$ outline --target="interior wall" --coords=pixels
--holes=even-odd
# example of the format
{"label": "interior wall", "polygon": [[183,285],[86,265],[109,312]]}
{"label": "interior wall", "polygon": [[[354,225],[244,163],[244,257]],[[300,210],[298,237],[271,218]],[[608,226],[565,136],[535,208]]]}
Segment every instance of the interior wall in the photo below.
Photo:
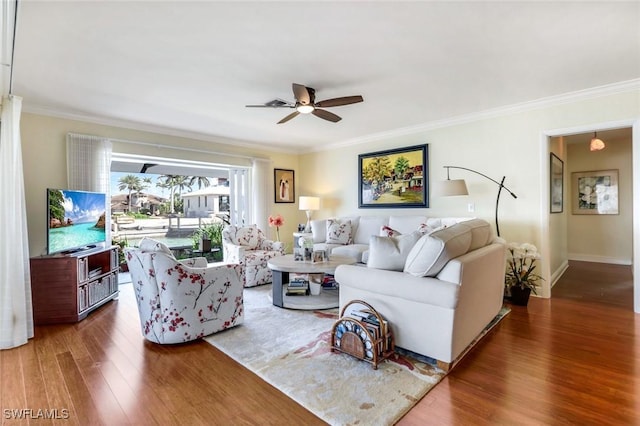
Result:
{"label": "interior wall", "polygon": [[[570,202],[568,207],[570,214],[568,221],[568,260],[577,260],[631,265],[633,253],[632,225],[632,204],[633,200],[632,187],[632,142],[630,136],[629,139],[610,141],[606,141],[606,147],[603,151],[590,152],[589,147],[589,142],[579,143],[572,143],[567,145],[568,162],[567,173],[569,180]],[[575,191],[571,174],[576,172],[618,169],[618,185],[619,215],[583,215],[571,213],[572,204],[575,200]]]}
{"label": "interior wall", "polygon": [[[153,145],[138,145],[119,142],[114,142],[114,152],[118,152],[174,158],[249,166],[251,163],[249,159],[236,156],[244,156],[266,158],[270,160],[270,168],[283,168],[295,170],[298,178],[298,156],[274,151],[178,137],[39,115],[23,113],[21,119],[21,128],[23,159],[25,174],[25,187],[30,255],[35,256],[46,254],[46,188],[67,188],[66,143],[67,132],[94,135],[128,141],[146,142]],[[297,203],[276,204],[273,193],[268,195],[269,205],[269,214],[281,214],[286,220],[280,231],[281,240],[292,246],[292,233],[297,229],[297,224],[306,220],[305,214],[297,209]],[[275,229],[265,229],[265,233],[275,239],[276,235]],[[269,175],[269,188],[273,188],[273,170]],[[296,195],[300,188],[299,181],[296,185]],[[216,152],[208,155],[202,151]],[[183,149],[169,149],[174,146]]]}
{"label": "interior wall", "polygon": [[551,285],[553,286],[557,280],[568,266],[567,243],[568,235],[567,224],[567,217],[570,212],[570,207],[568,203],[569,198],[567,194],[570,188],[567,169],[567,161],[566,144],[563,137],[550,138],[549,145],[549,152],[555,154],[563,163],[563,205],[562,212],[552,213],[549,214],[549,263],[551,274]]}
{"label": "interior wall", "polygon": [[[539,143],[546,130],[582,126],[592,123],[620,121],[632,121],[640,116],[640,89],[625,92],[543,106],[501,114],[497,116],[486,115],[473,120],[445,123],[428,128],[368,139],[328,150],[305,154],[301,158],[300,167],[304,183],[322,199],[322,209],[315,217],[326,217],[357,214],[364,215],[389,214],[424,214],[430,216],[475,216],[494,222],[497,185],[479,176],[463,171],[451,171],[451,178],[465,178],[470,193],[468,197],[430,198],[430,206],[426,209],[358,209],[358,154],[424,143],[429,143],[429,168],[427,174],[431,183],[446,178],[445,165],[460,166],[476,170],[496,179],[506,176],[505,185],[518,195],[516,200],[507,195],[500,198],[500,229],[503,238],[510,242],[530,242],[541,248],[548,214],[542,215],[540,204],[549,192],[543,185],[548,185],[548,143]],[[545,279],[541,293],[542,297],[550,297],[551,260],[549,252],[542,252],[540,270]],[[468,203],[475,203],[475,213],[467,212]]]}

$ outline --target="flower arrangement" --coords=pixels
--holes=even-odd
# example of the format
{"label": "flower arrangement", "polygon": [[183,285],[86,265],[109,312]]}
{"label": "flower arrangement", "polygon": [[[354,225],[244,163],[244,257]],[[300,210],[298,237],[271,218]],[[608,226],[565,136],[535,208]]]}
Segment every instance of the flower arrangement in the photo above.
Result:
{"label": "flower arrangement", "polygon": [[277,241],[280,241],[279,230],[280,227],[284,225],[284,220],[281,215],[278,214],[274,216],[270,215],[268,219],[269,225],[271,227],[276,227]]}
{"label": "flower arrangement", "polygon": [[534,294],[538,294],[536,290],[539,285],[538,281],[543,279],[541,276],[534,273],[536,267],[535,262],[541,257],[536,248],[533,244],[525,243],[521,244],[515,243],[510,243],[507,248],[510,254],[510,257],[507,262],[507,269],[505,279],[505,284],[508,292],[512,286],[516,286],[522,289],[529,288]]}

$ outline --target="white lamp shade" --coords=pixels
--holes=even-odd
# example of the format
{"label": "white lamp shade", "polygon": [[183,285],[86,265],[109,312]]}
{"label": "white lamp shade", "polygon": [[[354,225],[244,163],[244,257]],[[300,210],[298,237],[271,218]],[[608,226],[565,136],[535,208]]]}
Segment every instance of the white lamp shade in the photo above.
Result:
{"label": "white lamp shade", "polygon": [[300,196],[299,199],[299,210],[307,210],[305,211],[319,210],[320,206],[320,200],[318,197],[306,196]]}
{"label": "white lamp shade", "polygon": [[601,150],[605,148],[605,144],[601,139],[594,137],[590,142],[590,151],[596,151]]}
{"label": "white lamp shade", "polygon": [[447,179],[448,180],[438,182],[434,190],[435,196],[453,196],[468,195],[468,190],[464,179],[457,179],[453,180]]}

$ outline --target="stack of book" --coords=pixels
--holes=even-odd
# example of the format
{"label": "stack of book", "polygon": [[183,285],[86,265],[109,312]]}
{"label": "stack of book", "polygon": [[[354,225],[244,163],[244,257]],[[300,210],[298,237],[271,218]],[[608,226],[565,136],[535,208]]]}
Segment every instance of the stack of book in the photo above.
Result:
{"label": "stack of book", "polygon": [[292,277],[290,281],[287,286],[286,295],[290,296],[299,295],[307,295],[309,291],[309,283],[307,279],[300,277]]}
{"label": "stack of book", "polygon": [[336,290],[338,289],[338,285],[333,275],[327,274],[326,273],[321,284],[323,289],[330,290]]}

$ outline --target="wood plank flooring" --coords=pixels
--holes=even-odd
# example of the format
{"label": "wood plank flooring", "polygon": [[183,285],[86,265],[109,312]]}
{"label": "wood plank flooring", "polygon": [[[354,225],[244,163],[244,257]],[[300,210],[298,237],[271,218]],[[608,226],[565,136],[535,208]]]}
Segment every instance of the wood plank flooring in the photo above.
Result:
{"label": "wood plank flooring", "polygon": [[[122,285],[120,300],[109,303],[77,324],[36,327],[36,337],[22,347],[0,352],[0,424],[127,425],[303,425],[324,424],[321,420],[212,346],[203,342],[172,346],[162,346],[144,341],[140,333],[134,297],[130,285]],[[553,290],[554,299],[532,299],[528,307],[517,307],[428,394],[400,421],[399,425],[505,425],[606,424],[625,425],[640,424],[640,317],[614,296],[603,299],[593,288],[621,287],[617,290],[624,298],[630,271],[604,272],[599,282],[580,289],[579,283],[593,282],[594,271],[606,269],[606,265],[574,263]],[[23,410],[21,414],[38,418],[17,420],[12,410]],[[58,419],[43,419],[47,414]]]}

